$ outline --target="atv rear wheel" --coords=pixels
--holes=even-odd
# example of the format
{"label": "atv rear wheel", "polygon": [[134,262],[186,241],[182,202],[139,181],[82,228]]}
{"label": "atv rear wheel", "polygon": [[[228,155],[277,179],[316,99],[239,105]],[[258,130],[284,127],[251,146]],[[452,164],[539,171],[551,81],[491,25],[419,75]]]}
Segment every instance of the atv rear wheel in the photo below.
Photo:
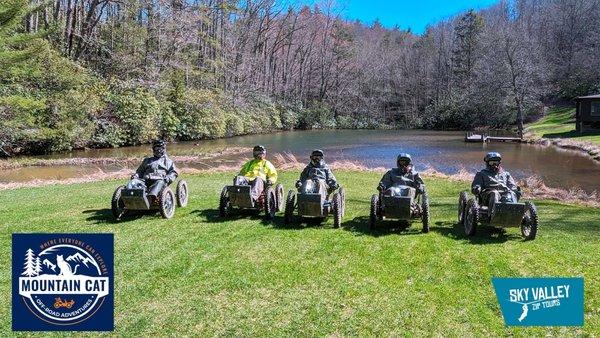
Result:
{"label": "atv rear wheel", "polygon": [[334,228],[339,228],[341,225],[341,223],[343,215],[343,209],[342,198],[339,193],[335,193],[332,198],[333,202],[333,208],[334,224]]}
{"label": "atv rear wheel", "polygon": [[172,218],[175,212],[176,205],[176,201],[175,196],[173,192],[169,187],[165,187],[160,195],[159,204],[159,209],[161,214],[163,218],[168,219]]}
{"label": "atv rear wheel", "polygon": [[464,226],[464,222],[466,213],[466,209],[468,198],[467,192],[466,191],[462,191],[459,195],[458,208],[458,224],[462,226]]}
{"label": "atv rear wheel", "polygon": [[125,213],[126,212],[124,203],[121,197],[122,191],[125,187],[121,186],[114,191],[111,202],[111,209],[113,218],[117,221],[121,219],[121,218]]}
{"label": "atv rear wheel", "polygon": [[176,189],[177,205],[179,207],[186,207],[188,203],[188,186],[186,181],[184,180],[180,180],[177,185]]}
{"label": "atv rear wheel", "polygon": [[378,217],[379,199],[379,195],[375,194],[373,194],[371,199],[370,212],[369,222],[368,226],[369,230],[373,230],[375,228]]}
{"label": "atv rear wheel", "polygon": [[228,217],[231,211],[231,203],[228,195],[227,188],[228,187],[224,187],[222,190],[220,197],[219,206],[219,216],[222,217]]}
{"label": "atv rear wheel", "polygon": [[429,232],[430,220],[429,199],[427,193],[423,193],[422,197],[421,208],[421,217],[423,226],[422,231],[423,233],[427,233]]}
{"label": "atv rear wheel", "polygon": [[296,203],[296,194],[294,190],[289,190],[286,201],[284,215],[284,224],[289,224],[293,222],[294,215],[293,215]]}
{"label": "atv rear wheel", "polygon": [[466,217],[464,223],[464,228],[466,236],[472,236],[476,233],[476,229],[479,219],[479,205],[475,199],[470,199],[467,203],[467,210]]}
{"label": "atv rear wheel", "polygon": [[537,211],[536,207],[533,203],[529,201],[525,203],[525,214],[521,226],[521,231],[522,235],[525,240],[531,240],[535,239],[537,234],[539,223]]}
{"label": "atv rear wheel", "polygon": [[265,200],[264,207],[265,215],[266,219],[271,220],[275,217],[275,214],[277,210],[277,199],[275,191],[272,187],[267,187],[265,193]]}

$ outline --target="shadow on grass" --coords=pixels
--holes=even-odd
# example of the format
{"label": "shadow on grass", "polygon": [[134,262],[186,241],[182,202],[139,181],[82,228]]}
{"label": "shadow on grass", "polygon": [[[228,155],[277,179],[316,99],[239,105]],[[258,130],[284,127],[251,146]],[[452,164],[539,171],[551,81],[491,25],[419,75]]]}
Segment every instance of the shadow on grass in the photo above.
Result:
{"label": "shadow on grass", "polygon": [[[120,220],[114,220],[111,209],[105,208],[103,209],[93,209],[85,210],[81,213],[86,214],[91,214],[85,220],[90,221],[96,224],[107,223],[115,224],[119,223],[123,223],[133,221],[142,217],[144,213],[137,211],[129,211],[124,215],[122,216]],[[148,212],[145,213],[148,214]]]}
{"label": "shadow on grass", "polygon": [[272,224],[275,220],[269,220],[265,219],[264,214],[261,210],[235,209],[231,211],[227,217],[220,217],[218,209],[205,209],[203,210],[195,210],[190,213],[192,214],[196,214],[204,218],[205,221],[209,223],[221,223],[239,220],[244,219],[260,221],[262,224],[267,225]]}
{"label": "shadow on grass", "polygon": [[490,226],[478,225],[476,233],[474,236],[467,236],[464,232],[464,228],[457,223],[451,222],[435,222],[436,226],[431,227],[430,230],[452,239],[459,240],[467,240],[471,243],[480,245],[484,244],[498,244],[503,243],[509,240],[518,240],[522,239],[521,236],[517,236],[512,234],[508,234],[504,228],[494,227]]}
{"label": "shadow on grass", "polygon": [[284,221],[284,217],[276,216],[272,223],[272,224],[275,229],[288,230],[301,230],[311,228],[315,228],[319,227],[324,228],[330,228],[333,226],[330,224],[326,224],[328,219],[327,217],[323,218],[303,217],[298,215],[294,215],[293,220],[289,223],[286,224]]}
{"label": "shadow on grass", "polygon": [[405,223],[395,220],[378,221],[374,229],[369,229],[369,216],[359,216],[345,222],[341,225],[344,230],[353,232],[359,235],[366,235],[376,237],[384,236],[394,234],[405,236],[406,235],[418,235],[423,234],[421,230],[421,223],[417,221],[410,223]]}

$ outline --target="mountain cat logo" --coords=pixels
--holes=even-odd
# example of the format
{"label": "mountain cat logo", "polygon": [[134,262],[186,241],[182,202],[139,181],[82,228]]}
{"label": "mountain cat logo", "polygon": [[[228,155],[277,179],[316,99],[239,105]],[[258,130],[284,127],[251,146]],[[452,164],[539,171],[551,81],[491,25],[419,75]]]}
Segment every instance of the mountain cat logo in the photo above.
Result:
{"label": "mountain cat logo", "polygon": [[13,287],[13,305],[12,314],[14,331],[55,331],[59,330],[88,331],[102,331],[113,330],[114,325],[113,312],[114,306],[113,283],[113,234],[13,234],[13,254],[12,265]]}
{"label": "mountain cat logo", "polygon": [[513,326],[582,326],[584,321],[583,306],[583,289],[584,285],[583,278],[493,278],[493,283],[506,325]]}

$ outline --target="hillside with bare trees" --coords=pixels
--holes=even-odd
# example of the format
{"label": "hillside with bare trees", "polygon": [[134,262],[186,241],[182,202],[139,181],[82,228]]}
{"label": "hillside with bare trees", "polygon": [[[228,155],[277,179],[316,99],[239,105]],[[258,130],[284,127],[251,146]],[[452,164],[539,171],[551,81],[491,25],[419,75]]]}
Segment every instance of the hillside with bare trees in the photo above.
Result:
{"label": "hillside with bare trees", "polygon": [[545,104],[600,90],[600,4],[598,0],[526,0],[504,1],[481,11],[468,11],[428,27],[422,35],[398,29],[385,28],[377,22],[369,25],[345,19],[336,4],[328,1],[317,6],[283,6],[273,0],[234,1],[218,0],[58,0],[47,3],[41,1],[7,0],[0,3],[0,144],[6,153],[42,153],[88,147],[112,147],[145,143],[156,137],[180,140],[193,140],[294,129],[333,128],[399,128],[464,129],[479,126],[503,127],[514,126],[522,131],[523,122],[541,115]]}

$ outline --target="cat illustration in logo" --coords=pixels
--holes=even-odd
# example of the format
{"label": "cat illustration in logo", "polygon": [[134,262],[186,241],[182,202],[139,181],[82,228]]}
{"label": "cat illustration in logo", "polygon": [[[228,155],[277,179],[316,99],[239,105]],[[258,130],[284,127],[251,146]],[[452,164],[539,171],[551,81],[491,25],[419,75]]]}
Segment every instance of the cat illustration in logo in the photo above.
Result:
{"label": "cat illustration in logo", "polygon": [[70,277],[74,276],[77,272],[77,267],[78,269],[79,264],[76,264],[74,270],[72,270],[70,264],[63,259],[63,255],[57,255],[57,266],[59,267],[60,271],[59,276],[66,277]]}

